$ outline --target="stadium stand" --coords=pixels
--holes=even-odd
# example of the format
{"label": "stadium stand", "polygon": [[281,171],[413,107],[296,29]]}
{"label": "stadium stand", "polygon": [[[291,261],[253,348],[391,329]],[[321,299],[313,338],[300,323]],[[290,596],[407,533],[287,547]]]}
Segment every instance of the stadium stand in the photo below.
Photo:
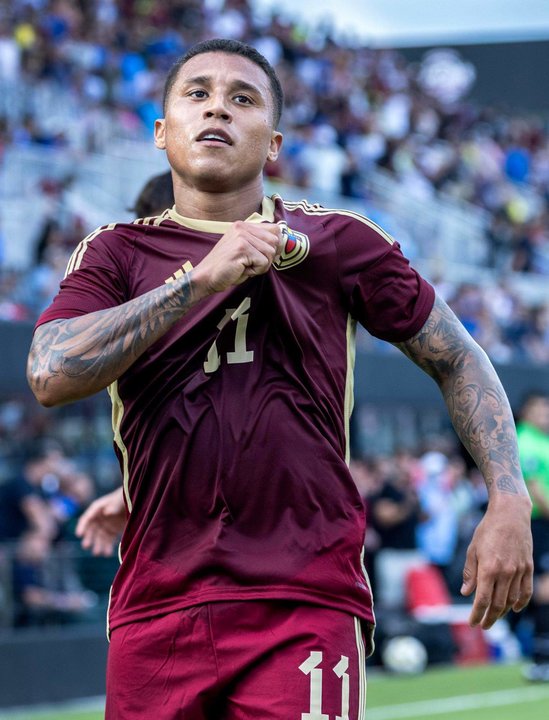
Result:
{"label": "stadium stand", "polygon": [[[228,0],[218,5],[200,0],[69,2],[65,0],[18,0],[3,6],[0,29],[0,321],[31,324],[54,295],[71,251],[85,234],[103,223],[132,216],[128,209],[145,180],[166,168],[165,160],[151,145],[153,119],[161,115],[161,78],[176,57],[197,40],[222,34],[251,42],[275,64],[287,94],[283,129],[287,151],[280,165],[267,168],[269,188],[295,200],[313,193],[326,206],[344,206],[369,215],[398,239],[407,255],[426,275],[495,362],[543,365],[549,361],[549,303],[546,286],[549,269],[548,197],[549,177],[549,136],[541,116],[501,115],[467,100],[475,72],[456,53],[429,53],[421,63],[410,64],[397,52],[339,45],[325,30],[256,13],[249,0]],[[401,441],[407,449],[393,458],[368,457],[353,468],[369,514],[382,495],[382,489],[404,476],[414,496],[416,522],[427,509],[427,453],[440,453],[445,484],[455,509],[450,553],[440,561],[450,594],[457,595],[455,573],[484,499],[475,470],[459,463],[459,452],[439,414],[398,408],[399,420],[375,418],[366,405],[356,413],[357,435],[366,438],[375,432],[378,450],[389,454]],[[120,480],[112,453],[109,411],[103,399],[92,399],[47,415],[21,395],[0,397],[0,486],[15,474],[36,440],[48,436],[70,450],[76,466],[92,478],[97,495],[110,489]],[[65,562],[78,572],[82,600],[102,609],[116,561],[91,559],[73,544],[65,551]],[[19,554],[13,545],[0,547],[0,625],[12,626],[19,616],[10,567]],[[373,522],[366,547],[370,570],[383,543]],[[390,354],[394,350],[363,334],[358,338],[361,350]],[[434,83],[439,67],[454,69],[452,85]],[[50,614],[49,621],[66,622],[67,614]],[[97,622],[97,613],[88,611],[81,619]],[[356,456],[365,455],[363,443],[356,441]]]}

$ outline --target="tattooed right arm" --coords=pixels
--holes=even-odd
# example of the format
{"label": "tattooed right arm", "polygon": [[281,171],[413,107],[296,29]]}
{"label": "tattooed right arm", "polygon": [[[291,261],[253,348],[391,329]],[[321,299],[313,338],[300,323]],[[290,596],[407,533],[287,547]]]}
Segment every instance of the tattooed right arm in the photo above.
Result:
{"label": "tattooed right arm", "polygon": [[136,359],[161,337],[201,299],[239,284],[254,276],[267,272],[283,247],[281,229],[277,224],[236,221],[195,269],[173,282],[155,289],[122,305],[90,313],[80,317],[46,323],[36,330],[30,352],[27,368],[27,376],[30,386],[39,402],[45,406],[59,405],[86,397],[107,387],[131,366]]}
{"label": "tattooed right arm", "polygon": [[191,291],[191,281],[188,274],[174,282],[155,289],[122,305],[94,312],[70,319],[52,321],[37,328],[32,342],[27,368],[27,376],[31,389],[41,404],[48,406],[62,404],[83,398],[102,390],[116,379],[153,343],[167,332],[196,302]]}

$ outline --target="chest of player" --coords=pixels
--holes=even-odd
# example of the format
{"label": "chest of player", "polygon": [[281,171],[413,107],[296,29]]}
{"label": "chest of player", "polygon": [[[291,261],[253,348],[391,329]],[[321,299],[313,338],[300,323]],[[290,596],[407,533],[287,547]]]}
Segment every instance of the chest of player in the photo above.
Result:
{"label": "chest of player", "polygon": [[[200,366],[207,373],[215,372],[223,362],[227,365],[246,365],[264,355],[274,362],[287,362],[290,355],[298,362],[304,353],[331,356],[332,342],[344,343],[347,320],[347,312],[342,301],[333,239],[326,233],[316,233],[312,236],[285,226],[284,231],[284,248],[279,262],[266,273],[228,290],[203,300],[161,339],[155,348],[155,360],[163,364],[188,358],[194,370]],[[156,287],[173,282],[196,267],[219,241],[220,235],[169,227],[156,235],[153,244],[148,237],[136,243],[128,286],[132,297],[136,297]]]}

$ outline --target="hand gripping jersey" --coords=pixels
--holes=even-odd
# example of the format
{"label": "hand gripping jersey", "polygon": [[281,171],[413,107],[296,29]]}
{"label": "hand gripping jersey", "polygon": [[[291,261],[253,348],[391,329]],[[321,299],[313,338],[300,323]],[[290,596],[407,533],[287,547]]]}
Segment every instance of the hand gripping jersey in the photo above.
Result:
{"label": "hand gripping jersey", "polygon": [[[373,624],[371,593],[361,560],[365,527],[362,503],[348,469],[348,424],[352,406],[354,338],[356,320],[376,336],[394,342],[411,338],[424,324],[434,302],[434,289],[413,271],[394,240],[368,219],[351,212],[284,201],[276,195],[263,201],[262,210],[247,220],[281,223],[286,243],[280,261],[265,274],[202,301],[144,353],[109,389],[112,402],[115,450],[121,465],[129,519],[121,543],[121,565],[113,582],[109,615],[110,628],[205,602],[228,600],[283,599],[344,610]],[[104,227],[91,234],[75,250],[58,295],[37,323],[70,318],[124,303],[191,270],[212,248],[230,224],[183,218],[172,208],[158,217]]]}

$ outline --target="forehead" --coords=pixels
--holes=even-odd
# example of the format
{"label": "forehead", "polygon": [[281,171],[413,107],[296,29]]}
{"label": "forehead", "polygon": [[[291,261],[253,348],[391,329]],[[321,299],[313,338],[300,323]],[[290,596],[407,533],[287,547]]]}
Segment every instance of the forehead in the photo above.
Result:
{"label": "forehead", "polygon": [[254,62],[245,57],[232,53],[218,52],[204,53],[194,56],[181,67],[176,80],[178,84],[196,77],[208,77],[212,83],[236,84],[239,80],[254,85],[265,97],[270,97],[271,93],[269,78],[263,69]]}

